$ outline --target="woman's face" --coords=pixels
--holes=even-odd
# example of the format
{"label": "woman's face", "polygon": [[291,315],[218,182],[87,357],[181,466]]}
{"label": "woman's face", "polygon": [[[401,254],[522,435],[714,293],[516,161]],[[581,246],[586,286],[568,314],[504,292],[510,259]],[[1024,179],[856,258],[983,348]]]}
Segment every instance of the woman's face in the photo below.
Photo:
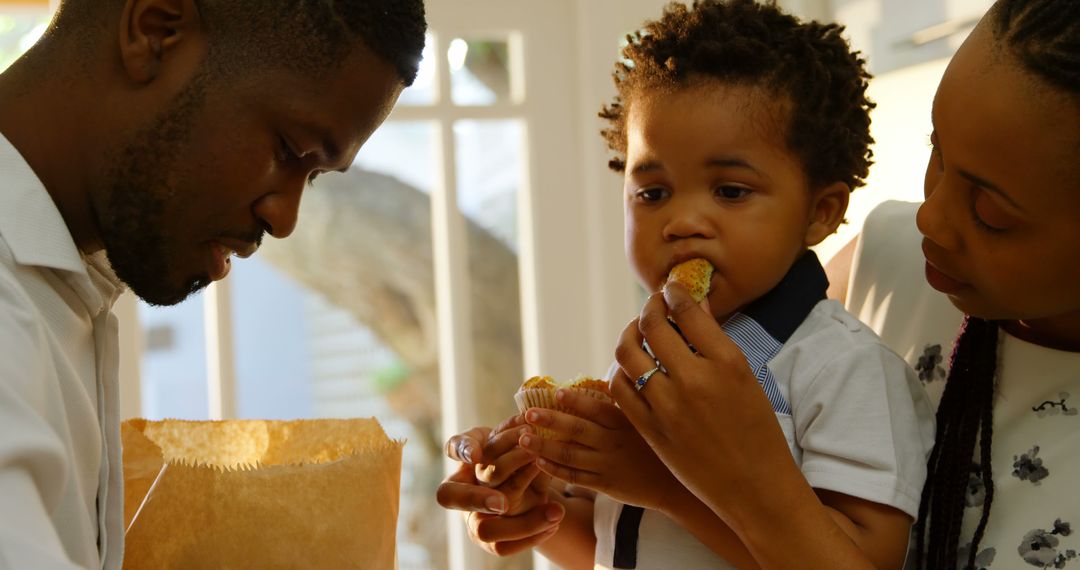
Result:
{"label": "woman's face", "polygon": [[1023,321],[1026,326],[1080,334],[1080,99],[1025,71],[1017,59],[1003,49],[995,49],[995,37],[986,21],[973,32],[951,62],[941,82],[933,105],[933,151],[925,175],[925,200],[916,221],[923,238],[927,282],[947,295],[961,311],[984,318]]}

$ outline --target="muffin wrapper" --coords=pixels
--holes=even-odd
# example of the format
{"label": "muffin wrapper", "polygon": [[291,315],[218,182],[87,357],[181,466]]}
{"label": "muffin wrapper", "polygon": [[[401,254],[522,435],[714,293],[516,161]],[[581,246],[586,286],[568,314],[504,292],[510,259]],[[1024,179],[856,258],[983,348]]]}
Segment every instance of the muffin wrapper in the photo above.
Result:
{"label": "muffin wrapper", "polygon": [[[555,396],[557,389],[545,388],[531,388],[524,390],[520,390],[513,396],[519,412],[523,413],[530,408],[543,408],[573,414],[571,410],[559,403]],[[601,391],[582,388],[567,388],[578,393],[607,402],[613,402],[609,395]],[[546,439],[555,440],[563,439],[555,432],[551,430],[534,426],[539,436]]]}

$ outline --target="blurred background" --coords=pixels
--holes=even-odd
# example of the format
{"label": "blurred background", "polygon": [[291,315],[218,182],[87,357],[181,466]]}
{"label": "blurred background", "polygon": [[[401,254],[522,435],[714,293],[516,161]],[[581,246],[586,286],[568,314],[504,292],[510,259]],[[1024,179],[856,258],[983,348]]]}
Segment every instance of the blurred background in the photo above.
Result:
{"label": "blurred background", "polygon": [[[149,308],[128,295],[120,302],[124,415],[161,419],[377,417],[391,437],[406,439],[397,550],[401,569],[543,568],[547,563],[527,554],[502,560],[487,557],[467,543],[458,516],[437,508],[433,492],[448,467],[441,450],[447,436],[475,425],[491,425],[514,413],[512,393],[524,377],[541,373],[563,378],[582,373],[602,375],[609,365],[616,336],[645,298],[630,274],[623,256],[621,179],[608,170],[597,111],[614,93],[610,74],[625,36],[661,13],[664,0],[427,0],[430,31],[419,77],[346,174],[324,176],[305,194],[298,228],[290,240],[266,242],[257,257],[235,261],[231,277],[177,307]],[[854,193],[845,228],[817,248],[823,261],[853,237],[872,206],[886,199],[920,200],[928,146],[930,103],[946,61],[991,2],[987,0],[787,0],[778,3],[801,17],[842,22],[873,71],[875,162],[868,185]],[[56,1],[0,0],[0,70],[15,60],[46,28]]]}

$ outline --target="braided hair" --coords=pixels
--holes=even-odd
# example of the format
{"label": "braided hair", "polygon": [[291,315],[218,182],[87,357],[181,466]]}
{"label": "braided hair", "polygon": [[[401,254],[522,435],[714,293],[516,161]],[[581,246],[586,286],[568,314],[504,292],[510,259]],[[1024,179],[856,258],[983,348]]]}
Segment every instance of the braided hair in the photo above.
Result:
{"label": "braided hair", "polygon": [[[965,496],[973,478],[980,480],[986,491],[979,523],[969,551],[966,567],[973,567],[978,545],[987,524],[994,489],[990,462],[991,454],[994,383],[997,358],[998,323],[968,316],[965,321],[953,351],[947,383],[938,408],[935,444],[928,462],[928,479],[923,491],[918,520],[914,527],[919,568],[956,568],[958,547],[966,501]],[[979,445],[979,462],[972,463],[976,439]]]}
{"label": "braided hair", "polygon": [[[937,413],[936,442],[928,462],[928,474],[915,527],[917,568],[954,569],[962,562],[964,568],[974,568],[979,545],[987,525],[994,495],[991,465],[994,381],[997,361],[998,323],[968,316],[954,348],[949,374]],[[988,15],[997,44],[1034,76],[1052,86],[1074,96],[1080,95],[1080,3],[1073,0],[998,0]],[[967,550],[966,561],[957,561],[966,502],[965,497],[971,485],[981,485],[986,491],[975,533]],[[978,461],[973,460],[976,441],[979,447]]]}
{"label": "braided hair", "polygon": [[865,95],[870,76],[861,55],[850,48],[840,25],[801,21],[780,11],[773,2],[761,3],[751,0],[695,0],[691,8],[681,3],[670,3],[659,20],[646,22],[642,30],[629,36],[613,75],[618,96],[599,113],[608,123],[601,133],[609,149],[617,155],[608,163],[613,171],[624,172],[627,146],[627,115],[636,98],[696,86],[706,81],[758,87],[788,103],[783,125],[787,147],[799,159],[812,189],[840,181],[854,189],[863,185],[871,162],[870,110],[875,106]]}

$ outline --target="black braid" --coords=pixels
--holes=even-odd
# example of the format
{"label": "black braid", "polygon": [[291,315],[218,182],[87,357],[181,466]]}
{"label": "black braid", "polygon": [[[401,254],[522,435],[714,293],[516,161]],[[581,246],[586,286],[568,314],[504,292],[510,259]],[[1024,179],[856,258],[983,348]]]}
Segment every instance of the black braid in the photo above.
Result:
{"label": "black braid", "polygon": [[928,475],[916,524],[917,568],[956,568],[965,507],[965,498],[972,472],[972,463],[976,439],[980,447],[980,460],[975,469],[987,489],[979,525],[969,551],[966,567],[972,568],[989,515],[993,494],[991,457],[994,381],[997,358],[998,323],[967,316],[953,352],[947,382],[937,413],[937,432],[935,445],[928,463]]}

